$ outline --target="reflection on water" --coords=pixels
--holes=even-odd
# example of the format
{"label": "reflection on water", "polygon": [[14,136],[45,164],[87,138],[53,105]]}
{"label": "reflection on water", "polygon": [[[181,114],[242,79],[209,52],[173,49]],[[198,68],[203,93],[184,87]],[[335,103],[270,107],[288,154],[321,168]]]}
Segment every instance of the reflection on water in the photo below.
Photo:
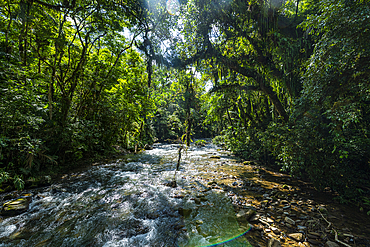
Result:
{"label": "reflection on water", "polygon": [[191,147],[182,155],[181,169],[177,173],[177,181],[178,187],[174,188],[163,185],[166,181],[172,181],[178,153],[178,145],[167,145],[157,144],[154,149],[138,155],[130,155],[111,163],[91,168],[83,172],[69,175],[59,183],[47,188],[29,191],[33,196],[33,200],[27,212],[17,216],[0,219],[0,246],[209,246],[233,239],[222,246],[250,246],[243,237],[232,239],[248,230],[248,226],[239,226],[231,202],[222,190],[211,190],[204,184],[195,179],[202,174],[197,168],[205,165],[216,168],[216,162],[208,158],[212,155],[218,155],[222,157],[222,161],[231,161],[217,151],[216,147],[210,144],[202,148]]}

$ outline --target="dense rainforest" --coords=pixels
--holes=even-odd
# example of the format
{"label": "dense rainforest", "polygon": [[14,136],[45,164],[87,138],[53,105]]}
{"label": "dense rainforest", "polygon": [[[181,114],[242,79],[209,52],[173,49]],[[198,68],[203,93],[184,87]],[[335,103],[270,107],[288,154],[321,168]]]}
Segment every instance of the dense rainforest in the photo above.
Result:
{"label": "dense rainforest", "polygon": [[188,145],[194,139],[213,137],[214,143],[221,144],[246,160],[255,160],[311,181],[317,189],[331,188],[342,202],[353,202],[370,206],[370,64],[370,1],[363,0],[127,0],[0,0],[0,181],[2,191],[14,185],[19,191],[31,183],[88,158],[97,158],[114,153],[120,148],[134,151],[158,141],[181,140]]}

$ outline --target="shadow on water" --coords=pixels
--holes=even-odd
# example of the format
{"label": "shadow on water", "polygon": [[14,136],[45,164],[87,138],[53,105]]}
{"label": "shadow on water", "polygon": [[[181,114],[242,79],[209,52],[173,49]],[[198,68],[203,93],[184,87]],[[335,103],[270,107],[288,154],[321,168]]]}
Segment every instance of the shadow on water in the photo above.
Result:
{"label": "shadow on water", "polygon": [[206,152],[215,151],[214,147],[209,147],[202,150],[196,149],[189,150],[177,177],[178,187],[173,188],[163,185],[165,181],[173,179],[175,166],[177,158],[177,145],[157,145],[155,149],[136,155],[128,155],[116,161],[91,167],[85,170],[65,175],[58,183],[46,188],[27,191],[33,195],[29,210],[17,216],[0,219],[0,246],[139,246],[214,246],[218,244],[224,246],[250,246],[244,238],[234,239],[247,231],[248,227],[239,226],[230,200],[222,193],[218,193],[212,190],[206,190],[191,178],[197,168],[191,160],[198,157],[197,165],[202,166],[202,161]]}

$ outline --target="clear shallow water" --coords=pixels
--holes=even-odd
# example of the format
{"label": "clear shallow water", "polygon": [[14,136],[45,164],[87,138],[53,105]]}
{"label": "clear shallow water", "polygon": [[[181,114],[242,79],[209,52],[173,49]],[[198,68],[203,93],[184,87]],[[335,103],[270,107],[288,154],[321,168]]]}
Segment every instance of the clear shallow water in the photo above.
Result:
{"label": "clear shallow water", "polygon": [[[33,195],[33,200],[28,211],[20,215],[3,219],[0,223],[0,246],[145,246],[205,246],[229,240],[247,231],[247,227],[239,226],[230,200],[222,190],[208,190],[204,181],[197,178],[205,173],[199,170],[200,166],[215,170],[221,162],[233,162],[232,158],[223,153],[217,151],[216,147],[210,144],[202,148],[191,147],[187,151],[182,153],[181,167],[176,176],[178,187],[174,188],[163,185],[166,181],[173,181],[178,155],[178,145],[156,144],[153,150],[149,150],[137,155],[129,155],[119,160],[106,164],[92,167],[83,172],[68,175],[59,184],[55,184],[48,188],[30,191]],[[223,246],[250,246],[243,237],[223,244]],[[209,158],[213,155],[219,155],[222,159],[215,160]],[[181,217],[180,212],[185,212],[185,217]]]}

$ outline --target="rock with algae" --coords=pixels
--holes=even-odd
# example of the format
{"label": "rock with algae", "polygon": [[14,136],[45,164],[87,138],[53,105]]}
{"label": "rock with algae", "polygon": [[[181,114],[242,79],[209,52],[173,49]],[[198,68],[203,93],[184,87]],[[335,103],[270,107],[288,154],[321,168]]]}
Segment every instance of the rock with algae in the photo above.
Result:
{"label": "rock with algae", "polygon": [[29,209],[29,205],[31,198],[27,197],[20,197],[22,198],[17,198],[7,202],[3,204],[0,214],[4,216],[14,216],[22,213],[28,210]]}

